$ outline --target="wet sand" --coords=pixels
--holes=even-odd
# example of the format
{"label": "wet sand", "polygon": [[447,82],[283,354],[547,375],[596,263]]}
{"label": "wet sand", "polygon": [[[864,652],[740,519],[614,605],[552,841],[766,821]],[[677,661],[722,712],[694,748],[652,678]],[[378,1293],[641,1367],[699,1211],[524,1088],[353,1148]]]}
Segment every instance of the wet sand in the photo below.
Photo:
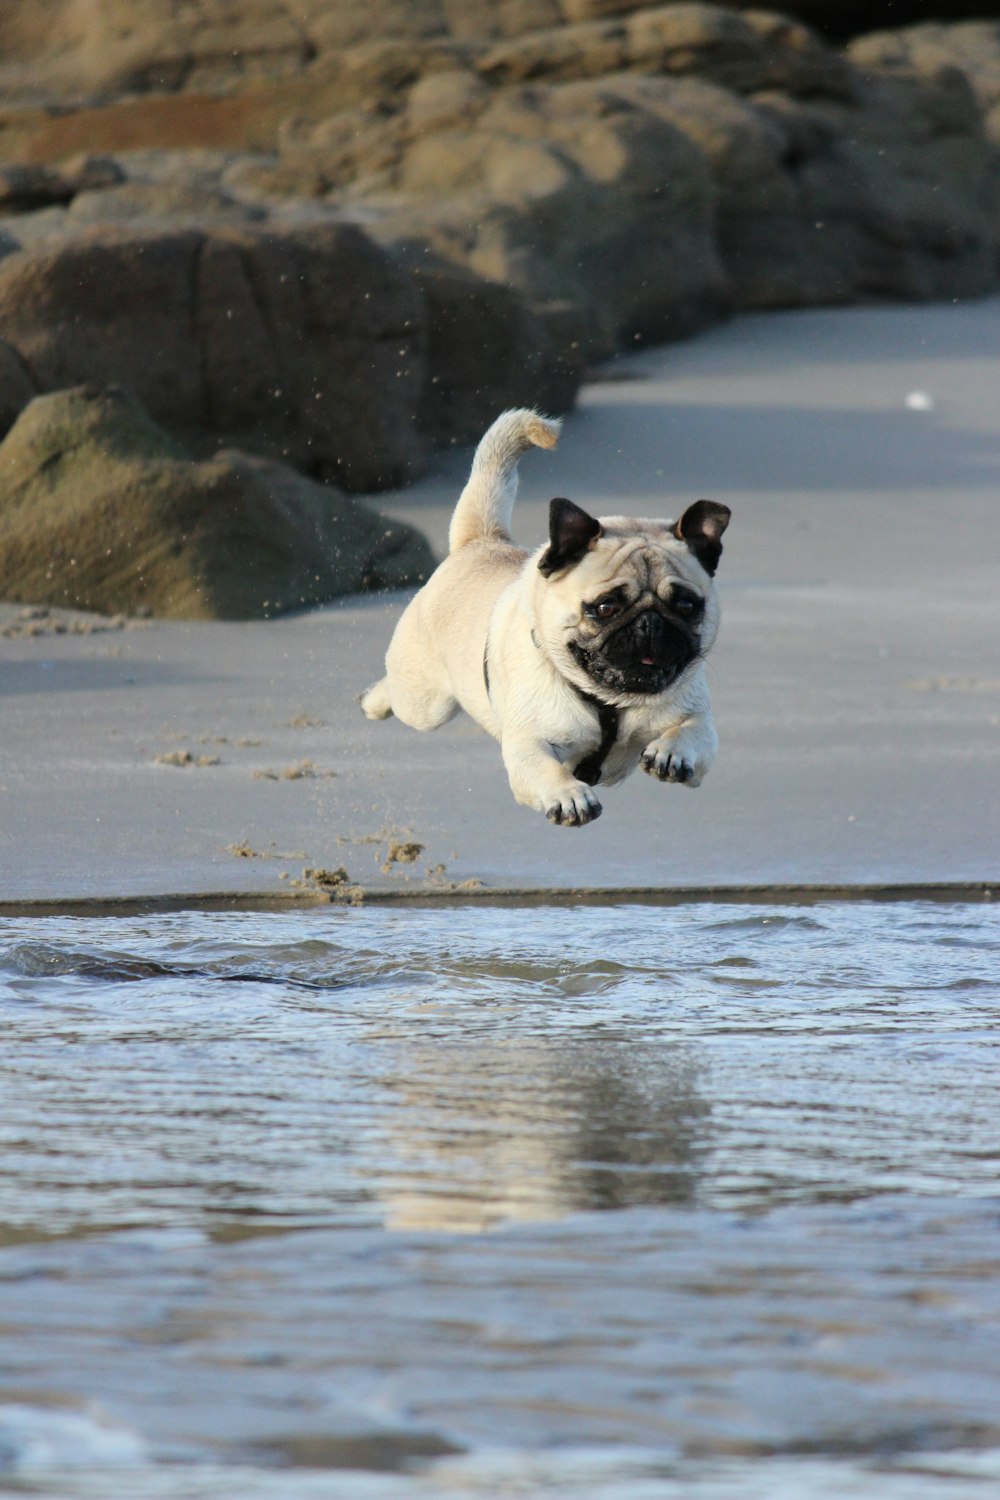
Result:
{"label": "wet sand", "polygon": [[[701,789],[661,786],[640,773],[605,797],[603,819],[584,830],[559,829],[513,803],[495,744],[463,718],[426,737],[395,723],[368,724],[354,698],[376,675],[403,596],[354,598],[322,611],[260,624],[116,622],[0,607],[1,794],[0,903],[146,898],[353,896],[356,892],[663,891],[749,887],[985,885],[1000,878],[1000,544],[999,300],[959,306],[798,312],[741,319],[688,344],[636,355],[587,388],[557,451],[525,458],[515,533],[528,546],[542,540],[548,497],[565,493],[590,509],[674,515],[702,494],[730,503],[734,513],[720,574],[724,623],[709,668],[722,749]],[[424,526],[438,551],[470,454],[451,455],[432,479],[372,503]]]}

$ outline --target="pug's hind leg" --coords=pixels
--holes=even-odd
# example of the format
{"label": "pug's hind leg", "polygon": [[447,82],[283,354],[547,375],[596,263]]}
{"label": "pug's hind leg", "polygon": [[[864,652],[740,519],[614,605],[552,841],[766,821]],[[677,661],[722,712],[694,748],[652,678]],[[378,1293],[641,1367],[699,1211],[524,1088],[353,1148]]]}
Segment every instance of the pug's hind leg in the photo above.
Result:
{"label": "pug's hind leg", "polygon": [[382,720],[392,716],[393,711],[389,691],[388,677],[384,677],[364,691],[359,700],[362,710],[369,719],[376,720]]}
{"label": "pug's hind leg", "polygon": [[422,731],[434,730],[455,716],[460,706],[450,691],[450,686],[442,675],[432,671],[417,671],[409,668],[404,672],[390,669],[387,675],[368,689],[360,699],[361,708],[369,719],[380,720],[394,715],[409,727]]}

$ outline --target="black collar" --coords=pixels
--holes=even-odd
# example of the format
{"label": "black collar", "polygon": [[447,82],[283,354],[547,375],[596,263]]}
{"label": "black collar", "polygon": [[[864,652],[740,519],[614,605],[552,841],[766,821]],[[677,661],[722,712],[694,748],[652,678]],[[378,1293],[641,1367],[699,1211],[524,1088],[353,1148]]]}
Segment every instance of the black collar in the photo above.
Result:
{"label": "black collar", "polygon": [[[592,694],[578,687],[575,683],[568,682],[579,697],[596,711],[601,732],[601,740],[597,748],[579,762],[574,771],[576,777],[592,787],[600,782],[604,764],[617,739],[620,725],[620,712],[616,706],[605,703]],[[487,697],[490,697],[489,642],[487,638],[483,655],[483,676]]]}

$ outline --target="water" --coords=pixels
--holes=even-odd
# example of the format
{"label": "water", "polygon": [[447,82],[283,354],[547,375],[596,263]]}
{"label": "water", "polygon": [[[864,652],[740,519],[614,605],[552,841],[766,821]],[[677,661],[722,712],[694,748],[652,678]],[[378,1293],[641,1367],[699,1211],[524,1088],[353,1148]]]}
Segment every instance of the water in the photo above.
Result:
{"label": "water", "polygon": [[0,921],[0,1141],[0,1493],[112,1500],[333,1500],[552,1495],[582,1500],[832,1500],[850,1496],[913,1500],[994,1495],[1000,1482],[1000,910],[992,906],[882,905],[392,909]]}

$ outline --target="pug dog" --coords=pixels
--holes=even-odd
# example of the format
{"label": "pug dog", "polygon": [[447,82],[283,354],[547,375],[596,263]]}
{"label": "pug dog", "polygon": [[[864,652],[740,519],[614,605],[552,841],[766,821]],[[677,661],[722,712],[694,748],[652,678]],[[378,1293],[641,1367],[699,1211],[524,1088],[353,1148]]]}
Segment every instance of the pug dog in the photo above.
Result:
{"label": "pug dog", "polygon": [[417,730],[434,730],[462,709],[499,741],[514,798],[562,827],[579,827],[594,821],[603,810],[593,787],[619,783],[639,765],[657,780],[697,787],[714,759],[717,743],[703,663],[716,635],[720,615],[713,581],[731,511],[723,504],[699,499],[676,521],[592,516],[567,498],[551,500],[548,541],[531,554],[515,545],[509,532],[520,458],[532,445],[551,450],[558,440],[560,423],[529,409],[505,411],[483,436],[449,527],[449,554],[409,604],[396,627],[386,657],[386,675],[360,697],[364,713],[375,721],[393,715]]}

